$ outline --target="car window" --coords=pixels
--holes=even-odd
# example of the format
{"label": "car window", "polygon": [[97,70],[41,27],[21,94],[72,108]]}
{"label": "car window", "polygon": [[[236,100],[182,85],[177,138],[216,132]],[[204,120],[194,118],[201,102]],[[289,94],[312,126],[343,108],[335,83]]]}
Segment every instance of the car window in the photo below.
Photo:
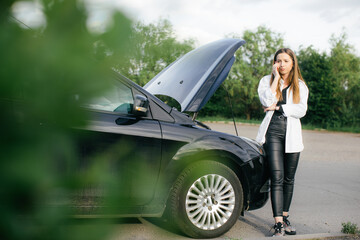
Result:
{"label": "car window", "polygon": [[123,84],[119,83],[117,83],[112,89],[101,96],[94,99],[89,103],[85,106],[92,109],[106,111],[123,113],[124,114],[128,114],[132,113],[133,105],[134,102],[131,88],[128,87]]}

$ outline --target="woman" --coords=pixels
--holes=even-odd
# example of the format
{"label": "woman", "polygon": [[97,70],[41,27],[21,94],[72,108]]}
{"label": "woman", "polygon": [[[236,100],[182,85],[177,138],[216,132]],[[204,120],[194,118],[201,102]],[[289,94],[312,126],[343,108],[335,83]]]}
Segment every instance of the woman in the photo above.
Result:
{"label": "woman", "polygon": [[258,94],[266,115],[260,126],[256,140],[264,144],[269,163],[271,180],[271,199],[273,214],[275,221],[275,231],[274,236],[282,236],[286,233],[292,235],[296,234],[296,230],[290,223],[288,219],[288,215],[293,193],[295,174],[300,154],[304,147],[303,145],[300,119],[307,113],[308,88],[302,78],[296,57],[293,51],[287,48],[279,49],[275,54],[272,70],[272,74],[264,77],[260,81],[258,88]]}

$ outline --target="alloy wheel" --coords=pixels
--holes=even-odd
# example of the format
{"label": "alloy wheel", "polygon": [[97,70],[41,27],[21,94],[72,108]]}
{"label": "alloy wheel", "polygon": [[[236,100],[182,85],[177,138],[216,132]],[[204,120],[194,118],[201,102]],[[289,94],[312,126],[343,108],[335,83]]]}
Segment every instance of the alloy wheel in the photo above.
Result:
{"label": "alloy wheel", "polygon": [[224,225],[232,215],[235,205],[235,192],[233,187],[227,179],[217,174],[208,174],[196,180],[189,189],[186,195],[185,209],[189,220],[197,227],[204,230],[214,230]]}

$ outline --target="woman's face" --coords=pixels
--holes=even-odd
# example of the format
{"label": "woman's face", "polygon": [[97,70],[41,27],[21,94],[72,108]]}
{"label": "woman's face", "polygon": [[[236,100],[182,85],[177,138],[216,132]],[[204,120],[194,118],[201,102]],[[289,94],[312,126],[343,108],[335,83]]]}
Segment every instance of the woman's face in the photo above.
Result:
{"label": "woman's face", "polygon": [[293,62],[291,57],[286,53],[281,53],[277,55],[276,59],[276,63],[280,64],[279,65],[279,72],[281,75],[285,75],[289,74],[292,69],[293,65]]}

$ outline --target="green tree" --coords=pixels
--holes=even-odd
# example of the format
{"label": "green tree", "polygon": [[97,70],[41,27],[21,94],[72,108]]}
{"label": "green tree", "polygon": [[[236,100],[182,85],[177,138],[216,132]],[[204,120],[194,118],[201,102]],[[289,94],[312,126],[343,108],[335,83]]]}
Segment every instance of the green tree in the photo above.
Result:
{"label": "green tree", "polygon": [[127,59],[127,64],[118,66],[119,70],[125,75],[138,84],[142,86],[152,79],[158,73],[178,58],[193,49],[194,40],[190,39],[182,41],[178,41],[175,37],[172,25],[167,19],[161,19],[155,23],[146,24],[139,22],[135,24],[133,33],[130,40],[133,42],[133,46],[129,52],[130,53],[122,58]]}
{"label": "green tree", "polygon": [[[11,10],[16,1],[0,1],[0,49],[1,54],[0,65],[0,99],[1,107],[0,130],[0,151],[1,155],[0,168],[0,239],[105,239],[109,225],[103,228],[95,224],[91,227],[75,225],[67,225],[66,219],[72,212],[67,208],[49,208],[48,202],[61,200],[64,195],[70,194],[81,187],[85,180],[69,175],[60,175],[56,166],[57,161],[64,167],[73,166],[76,155],[70,131],[70,126],[83,126],[86,115],[79,107],[81,104],[98,95],[109,87],[109,69],[115,64],[112,60],[125,54],[129,44],[128,38],[131,31],[131,21],[118,11],[113,17],[113,25],[105,33],[96,35],[88,31],[86,27],[87,14],[81,1],[69,0],[65,1],[55,0],[42,0],[42,4],[46,22],[42,29],[30,29],[14,20]],[[101,61],[95,60],[94,49],[94,42],[100,42],[112,51],[113,58],[105,58]],[[101,176],[91,175],[97,179]],[[14,111],[21,107],[22,111]]]}
{"label": "green tree", "polygon": [[360,108],[359,104],[360,96],[360,58],[356,56],[354,47],[347,43],[347,36],[345,33],[341,33],[339,37],[331,36],[330,42],[332,47],[330,56],[331,72],[330,79],[336,83],[335,96],[335,102],[333,103],[334,109],[338,117],[338,121],[332,124],[336,126],[360,126]]}
{"label": "green tree", "polygon": [[[236,54],[236,60],[224,84],[230,93],[234,107],[234,111],[236,116],[244,117],[248,119],[252,118],[259,119],[263,117],[263,111],[258,98],[257,91],[257,87],[260,80],[263,76],[271,73],[272,61],[275,51],[283,46],[283,39],[281,35],[273,32],[264,26],[259,26],[256,31],[246,30],[241,37],[235,34],[230,35],[229,37],[236,38],[241,38],[245,40],[246,44],[240,47]],[[225,97],[226,95],[220,92],[216,92],[214,97],[217,101],[213,102],[211,99],[208,104],[209,106],[204,108],[204,112],[213,107],[210,105],[215,104],[227,105],[227,101],[224,99],[218,102],[219,94]],[[225,109],[230,107],[224,106]],[[222,114],[220,111],[218,115]]]}
{"label": "green tree", "polygon": [[310,91],[308,104],[309,110],[303,121],[323,128],[344,127],[359,127],[359,115],[360,111],[358,103],[360,99],[359,89],[360,83],[360,58],[354,54],[354,48],[346,42],[347,38],[345,33],[341,33],[339,37],[332,36],[330,40],[331,46],[331,50],[330,55],[324,53],[320,53],[311,47],[300,50],[299,56],[299,64],[304,78],[308,85]]}
{"label": "green tree", "polygon": [[233,98],[230,99],[231,102],[229,102],[229,92],[223,84],[222,86],[218,88],[214,94],[200,112],[199,116],[213,116],[231,118],[232,114],[231,110],[230,103],[232,104],[233,108],[235,103]]}
{"label": "green tree", "polygon": [[299,66],[301,70],[303,78],[308,86],[309,90],[308,109],[306,117],[304,118],[304,122],[309,123],[324,128],[326,128],[329,123],[336,121],[336,114],[334,110],[337,104],[335,100],[336,82],[330,78],[331,72],[331,65],[328,57],[325,52],[321,54],[311,47],[305,49],[301,49],[298,55]]}

